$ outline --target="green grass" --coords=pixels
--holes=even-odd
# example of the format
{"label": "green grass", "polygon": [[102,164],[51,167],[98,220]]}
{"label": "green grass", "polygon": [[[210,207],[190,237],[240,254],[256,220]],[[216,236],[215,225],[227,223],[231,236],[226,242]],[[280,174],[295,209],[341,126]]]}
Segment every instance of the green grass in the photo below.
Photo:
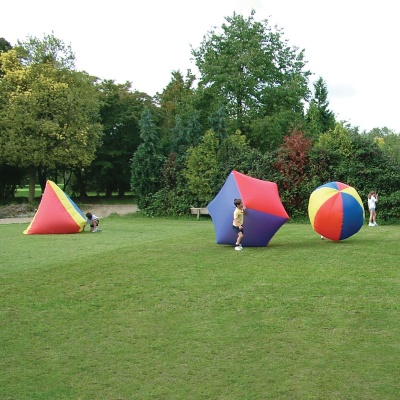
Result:
{"label": "green grass", "polygon": [[22,235],[25,224],[0,225],[0,399],[7,399],[304,399],[398,399],[400,390],[399,256],[400,226],[363,227],[360,232],[345,241],[336,243],[320,239],[308,224],[285,223],[266,248],[246,248],[241,252],[235,252],[231,246],[216,245],[211,219],[151,219],[133,215],[122,217],[113,215],[101,221],[103,232],[96,235],[88,232],[72,235]]}

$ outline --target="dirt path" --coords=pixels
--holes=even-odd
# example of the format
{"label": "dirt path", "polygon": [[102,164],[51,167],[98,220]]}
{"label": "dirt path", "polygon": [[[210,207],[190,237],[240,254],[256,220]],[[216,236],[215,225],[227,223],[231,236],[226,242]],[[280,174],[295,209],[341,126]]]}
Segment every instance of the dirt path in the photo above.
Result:
{"label": "dirt path", "polygon": [[[132,204],[114,205],[85,204],[81,206],[81,210],[83,213],[90,212],[100,218],[104,218],[112,214],[124,215],[136,212],[138,210],[137,206]],[[30,223],[32,220],[34,215],[29,216],[22,216],[14,218],[0,218],[0,224],[23,223]]]}

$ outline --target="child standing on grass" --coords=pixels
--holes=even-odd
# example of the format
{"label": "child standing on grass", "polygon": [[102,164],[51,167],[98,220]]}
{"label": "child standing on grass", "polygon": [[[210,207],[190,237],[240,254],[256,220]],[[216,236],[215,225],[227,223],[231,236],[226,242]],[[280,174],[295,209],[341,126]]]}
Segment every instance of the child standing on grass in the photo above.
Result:
{"label": "child standing on grass", "polygon": [[91,232],[98,232],[99,218],[93,214],[89,212],[87,214],[86,212],[87,222],[88,223],[89,223]]}
{"label": "child standing on grass", "polygon": [[242,250],[242,247],[241,242],[244,236],[243,223],[244,225],[244,216],[246,213],[243,203],[241,199],[234,199],[234,204],[236,208],[235,209],[233,215],[233,228],[237,234],[237,239],[235,245],[235,250],[239,250],[238,251]]}
{"label": "child standing on grass", "polygon": [[371,191],[368,195],[368,208],[370,213],[369,222],[369,226],[377,226],[376,219],[376,204],[378,201],[378,195],[375,191]]}

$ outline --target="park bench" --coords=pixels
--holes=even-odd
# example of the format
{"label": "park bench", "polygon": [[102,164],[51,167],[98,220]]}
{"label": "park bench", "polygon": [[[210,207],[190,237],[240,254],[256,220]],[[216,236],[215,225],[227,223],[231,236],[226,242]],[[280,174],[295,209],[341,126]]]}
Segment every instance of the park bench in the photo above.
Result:
{"label": "park bench", "polygon": [[197,215],[197,219],[199,219],[200,215],[209,215],[208,209],[206,208],[199,208],[191,207],[190,210],[191,210],[191,214],[196,215]]}

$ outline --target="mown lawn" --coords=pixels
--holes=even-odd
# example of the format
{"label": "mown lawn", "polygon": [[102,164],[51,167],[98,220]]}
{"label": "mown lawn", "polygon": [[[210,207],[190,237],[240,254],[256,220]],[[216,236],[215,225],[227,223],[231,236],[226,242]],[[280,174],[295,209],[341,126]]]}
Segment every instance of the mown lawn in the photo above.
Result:
{"label": "mown lawn", "polygon": [[0,225],[0,399],[7,399],[309,399],[398,399],[400,391],[400,321],[399,317],[400,283],[400,226],[364,227],[353,237],[338,243],[320,239],[309,224],[285,223],[266,248],[246,248],[241,252],[234,251],[232,247],[216,245],[212,222],[209,218],[154,219],[131,215],[126,217],[112,216],[101,220],[103,232],[68,235],[23,235],[24,224]]}

